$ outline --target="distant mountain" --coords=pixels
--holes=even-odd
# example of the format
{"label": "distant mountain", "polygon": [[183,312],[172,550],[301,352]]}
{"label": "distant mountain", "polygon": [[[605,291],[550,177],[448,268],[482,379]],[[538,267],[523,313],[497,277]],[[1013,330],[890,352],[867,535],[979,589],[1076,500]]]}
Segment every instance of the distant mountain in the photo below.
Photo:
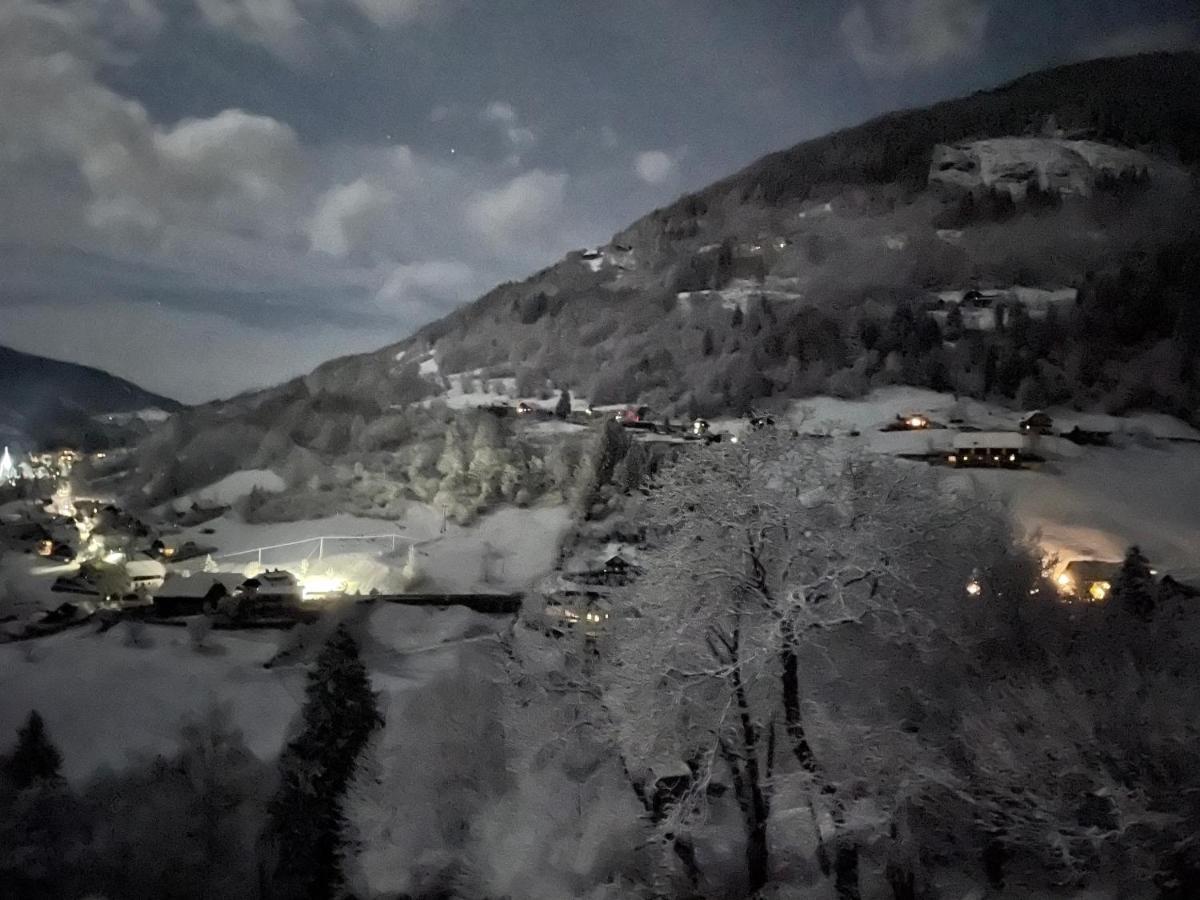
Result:
{"label": "distant mountain", "polygon": [[[124,415],[152,409],[168,413],[182,409],[181,403],[145,390],[130,382],[98,369],[28,354],[0,345],[0,441],[20,445],[48,446],[63,445],[88,449],[108,445],[123,424]],[[116,416],[115,420],[104,421],[104,417]]]}
{"label": "distant mountain", "polygon": [[173,467],[168,494],[241,466],[328,459],[403,447],[423,434],[417,401],[489,391],[528,397],[564,388],[595,403],[641,403],[672,417],[734,413],[820,392],[853,397],[881,384],[907,383],[1025,406],[1060,403],[1109,408],[1151,407],[1195,420],[1200,414],[1200,323],[1196,172],[1200,149],[1200,53],[1177,53],[1092,61],[1029,75],[995,90],[883,117],[764,157],[734,175],[641,218],[601,247],[581,249],[522,282],[506,284],[399,343],[376,352],[334,360],[285,385],[192,410],[156,436],[144,469],[185,456],[187,472]]}

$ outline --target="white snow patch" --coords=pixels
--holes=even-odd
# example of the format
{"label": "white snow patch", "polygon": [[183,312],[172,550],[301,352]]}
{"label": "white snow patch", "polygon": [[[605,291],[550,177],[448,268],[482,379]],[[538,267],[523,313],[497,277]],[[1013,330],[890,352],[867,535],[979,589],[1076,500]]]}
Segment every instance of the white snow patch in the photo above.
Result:
{"label": "white snow patch", "polygon": [[198,716],[217,700],[231,704],[234,722],[244,733],[249,749],[264,760],[277,755],[286,729],[303,699],[301,673],[266,670],[261,666],[275,654],[275,636],[267,632],[211,635],[214,652],[199,653],[192,649],[185,629],[147,626],[144,647],[126,646],[126,625],[120,625],[98,635],[89,626],[32,642],[0,646],[0,733],[12,735],[32,708],[44,716],[50,734],[64,752],[63,772],[70,781],[81,782],[103,765],[119,770],[135,760],[174,752],[180,727],[188,716]]}
{"label": "white snow patch", "polygon": [[176,509],[182,511],[190,508],[194,503],[205,507],[228,506],[257,489],[269,493],[276,493],[282,491],[287,487],[282,477],[272,470],[262,469],[254,469],[235,472],[205,487],[171,501],[171,505]]}

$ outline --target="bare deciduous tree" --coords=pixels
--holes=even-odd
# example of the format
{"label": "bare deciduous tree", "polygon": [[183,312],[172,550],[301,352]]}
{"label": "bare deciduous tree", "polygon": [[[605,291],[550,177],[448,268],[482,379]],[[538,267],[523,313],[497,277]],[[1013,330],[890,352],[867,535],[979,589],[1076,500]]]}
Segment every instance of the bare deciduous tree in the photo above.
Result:
{"label": "bare deciduous tree", "polygon": [[846,801],[813,739],[806,711],[805,656],[831,646],[832,635],[859,630],[893,643],[926,643],[938,629],[921,599],[963,597],[962,588],[977,562],[978,533],[961,529],[976,501],[944,492],[926,471],[855,455],[825,442],[805,441],[769,429],[725,450],[686,456],[657,480],[646,510],[659,543],[648,562],[646,577],[629,590],[630,615],[620,620],[606,652],[611,660],[607,700],[627,755],[648,765],[684,762],[695,775],[690,799],[674,807],[680,829],[702,812],[705,784],[727,777],[744,819],[748,884],[755,891],[770,877],[767,828],[784,766],[799,785],[813,822],[821,868],[836,875],[840,897],[858,897],[857,843],[846,820]]}

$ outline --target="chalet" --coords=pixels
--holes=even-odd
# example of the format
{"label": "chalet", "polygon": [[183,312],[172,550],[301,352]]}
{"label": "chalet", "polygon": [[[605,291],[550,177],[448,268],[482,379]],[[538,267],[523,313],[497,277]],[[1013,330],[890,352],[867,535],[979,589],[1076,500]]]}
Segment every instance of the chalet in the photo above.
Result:
{"label": "chalet", "polygon": [[561,635],[569,631],[579,630],[588,638],[599,636],[610,617],[610,607],[607,597],[601,592],[586,590],[563,590],[555,592],[546,598],[544,614],[547,627],[553,633]]}
{"label": "chalet", "polygon": [[1025,435],[1015,432],[980,432],[959,433],[955,436],[953,450],[947,459],[950,464],[957,467],[981,467],[1020,468],[1029,456],[1029,442]]}
{"label": "chalet", "polygon": [[236,589],[235,594],[241,601],[261,606],[298,606],[302,599],[302,589],[297,579],[289,572],[277,569],[263,572],[256,576],[248,578]]}
{"label": "chalet", "polygon": [[757,430],[770,427],[774,427],[775,423],[774,418],[768,415],[757,415],[750,418],[749,423],[752,429]]}
{"label": "chalet", "polygon": [[906,412],[896,416],[894,420],[881,430],[886,431],[910,431],[927,430],[935,425],[928,415],[918,412]]}
{"label": "chalet", "polygon": [[149,597],[163,587],[166,575],[166,570],[162,563],[153,559],[134,559],[125,563],[125,572],[129,579],[131,591],[136,595]]}
{"label": "chalet", "polygon": [[532,415],[536,410],[535,406],[523,401],[518,404],[516,411],[519,416]]}
{"label": "chalet", "polygon": [[619,553],[607,559],[603,564],[602,573],[608,585],[626,585],[641,572],[640,568],[627,560]]}
{"label": "chalet", "polygon": [[626,427],[633,428],[653,429],[655,424],[650,421],[651,409],[647,406],[643,405],[635,407],[628,407],[616,413],[614,417],[617,422]]}
{"label": "chalet", "polygon": [[1052,434],[1053,430],[1053,418],[1046,413],[1041,411],[1034,411],[1021,420],[1020,425],[1020,431],[1025,434],[1046,435]]}
{"label": "chalet", "polygon": [[1122,565],[1121,561],[1081,560],[1071,560],[1054,579],[1059,592],[1065,599],[1089,602],[1103,602],[1110,592]]}
{"label": "chalet", "polygon": [[961,304],[966,307],[989,308],[997,296],[992,293],[985,293],[976,289],[973,289],[965,291],[961,300]]}

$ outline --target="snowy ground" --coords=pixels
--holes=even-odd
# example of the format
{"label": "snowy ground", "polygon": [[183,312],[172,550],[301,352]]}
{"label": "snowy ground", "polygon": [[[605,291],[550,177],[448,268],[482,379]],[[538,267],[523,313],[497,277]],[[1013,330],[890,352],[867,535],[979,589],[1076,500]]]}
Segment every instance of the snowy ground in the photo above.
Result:
{"label": "snowy ground", "polygon": [[67,595],[52,592],[51,587],[59,576],[71,574],[79,570],[77,565],[54,563],[27,553],[3,552],[0,556],[0,617],[12,616],[21,621],[43,610],[54,608],[71,598]]}
{"label": "snowy ground", "polygon": [[271,493],[281,492],[286,486],[282,477],[272,470],[256,469],[235,472],[206,487],[172,501],[172,506],[179,511],[185,511],[197,503],[204,507],[227,506],[248,495],[255,489]]}
{"label": "snowy ground", "polygon": [[[1114,447],[1080,447],[1059,438],[1043,439],[1049,463],[1035,471],[999,471],[947,472],[951,479],[971,479],[1007,504],[1019,529],[1064,563],[1073,559],[1120,559],[1131,544],[1138,544],[1161,572],[1200,585],[1200,432],[1175,418],[1151,412],[1121,417],[1048,409],[1057,430],[1081,429],[1112,432]],[[949,429],[887,433],[879,430],[900,415],[920,412],[945,425],[954,419],[983,430],[1015,431],[1023,415],[1016,411],[918,388],[898,387],[878,390],[856,401],[821,396],[797,401],[779,423],[804,432],[842,436],[845,445],[891,455],[949,451],[956,431]],[[714,420],[714,431],[743,432],[745,421]]]}
{"label": "snowy ground", "polygon": [[[413,502],[402,522],[394,523],[345,515],[286,523],[247,524],[231,513],[182,533],[181,538],[218,546],[214,560],[222,571],[246,571],[259,560],[255,548],[273,548],[262,551],[263,565],[295,569],[306,562],[308,573],[336,575],[361,592],[396,590],[393,577],[406,563],[409,544],[417,544],[417,561],[424,578],[421,588],[453,592],[522,590],[551,570],[556,563],[559,543],[570,522],[566,506],[498,510],[466,528],[446,521],[444,533],[441,513],[433,507]],[[196,559],[189,567],[198,571],[205,561]],[[320,538],[325,537],[324,559],[320,559]],[[387,536],[394,534],[396,539],[394,554]],[[357,536],[371,536],[373,540],[353,540]]]}
{"label": "snowy ground", "polygon": [[81,782],[102,766],[121,770],[133,761],[173,751],[180,726],[190,716],[198,717],[213,702],[228,703],[253,752],[266,760],[277,754],[285,730],[303,697],[301,675],[261,668],[275,653],[278,633],[224,633],[211,638],[213,650],[201,653],[191,648],[185,628],[146,627],[144,647],[127,646],[128,630],[123,624],[99,635],[89,626],[30,642],[0,645],[0,737],[6,745],[31,708],[41,712],[57,744],[64,749],[64,774],[72,781]]}
{"label": "snowy ground", "polygon": [[[289,725],[303,701],[304,670],[298,666],[263,668],[263,664],[295,638],[284,632],[214,632],[207,637],[208,650],[194,649],[184,628],[148,625],[143,631],[142,646],[132,646],[125,624],[102,633],[89,626],[34,641],[0,646],[0,738],[5,746],[31,708],[39,710],[64,754],[64,772],[70,780],[80,783],[101,767],[119,768],[174,749],[181,723],[201,715],[213,703],[229,704],[237,727],[244,731],[250,750],[265,760],[277,755]],[[418,690],[459,666],[457,641],[469,639],[472,645],[507,628],[511,620],[474,614],[460,608],[443,611],[383,605],[352,609],[350,617],[363,619],[357,627],[376,689],[383,690],[389,704],[399,695]]]}

